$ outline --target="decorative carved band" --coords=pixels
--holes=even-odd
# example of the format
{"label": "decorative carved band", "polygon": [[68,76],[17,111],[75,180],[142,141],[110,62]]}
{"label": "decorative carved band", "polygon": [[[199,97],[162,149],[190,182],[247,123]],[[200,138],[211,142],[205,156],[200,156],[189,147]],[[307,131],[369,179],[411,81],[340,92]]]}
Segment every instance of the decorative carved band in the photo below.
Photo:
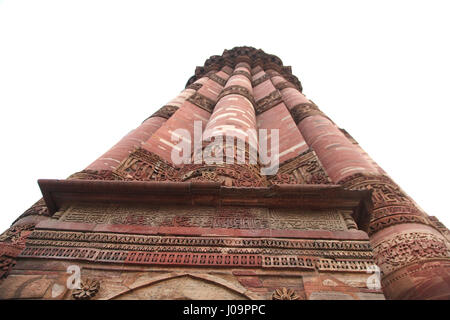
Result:
{"label": "decorative carved band", "polygon": [[302,103],[292,107],[290,110],[292,116],[296,124],[298,124],[304,119],[307,117],[316,115],[320,115],[327,118],[327,117],[323,112],[319,110],[318,106],[313,103]]}
{"label": "decorative carved band", "polygon": [[224,163],[223,165],[217,165],[217,164],[209,166],[204,164],[190,164],[186,165],[180,170],[179,177],[181,181],[210,181],[219,182],[226,186],[243,187],[260,187],[267,186],[267,183],[264,177],[259,174],[257,166],[246,164],[242,165],[234,164],[228,164]]}
{"label": "decorative carved band", "polygon": [[281,164],[277,175],[270,177],[269,180],[272,184],[331,184],[331,181],[322,166],[317,156],[313,150],[308,150],[296,157]]}
{"label": "decorative carved band", "polygon": [[[211,248],[195,246],[154,246],[131,244],[103,243],[90,243],[88,247],[95,249],[107,249],[152,252],[168,252],[201,253],[221,253],[226,252],[230,254],[253,254],[276,255],[298,255],[314,257],[321,257],[333,259],[373,259],[372,251],[356,251],[322,250],[281,249],[271,248],[238,248],[216,247]],[[41,240],[27,240],[28,245],[34,247],[76,247],[85,248],[86,244],[82,243],[61,241]],[[21,250],[16,254],[19,254]]]}
{"label": "decorative carved band", "polygon": [[27,247],[20,255],[21,257],[32,258],[50,258],[68,260],[84,260],[94,262],[149,265],[172,265],[195,266],[251,267],[272,268],[288,268],[306,270],[313,270],[335,272],[366,272],[368,266],[374,263],[370,260],[343,260],[312,257],[296,256],[273,256],[253,254],[202,253],[168,252],[151,252],[135,251],[113,250],[104,250],[88,248],[42,247]]}
{"label": "decorative carved band", "polygon": [[410,232],[395,235],[394,237],[383,241],[374,247],[374,252],[377,264],[383,271],[386,274],[396,270],[409,264],[421,261],[433,259],[441,259],[450,260],[450,252],[445,240],[431,233]]}
{"label": "decorative carved band", "polygon": [[138,148],[127,157],[114,171],[114,175],[124,180],[151,181],[172,181],[176,180],[175,178],[177,170],[166,161],[157,155],[142,148]]}
{"label": "decorative carved band", "polygon": [[32,230],[34,230],[35,225],[33,224],[25,224],[23,225],[13,226],[8,229],[2,234],[0,236],[0,242],[12,244],[21,246],[25,245],[25,241],[26,237],[30,234]]}
{"label": "decorative carved band", "polygon": [[120,176],[117,176],[113,171],[107,170],[84,170],[73,174],[66,179],[71,180],[77,179],[80,180],[121,180]]}
{"label": "decorative carved band", "polygon": [[232,74],[234,69],[231,67],[227,65],[225,66],[220,70],[222,71],[229,75],[230,77],[231,75]]}
{"label": "decorative carved band", "polygon": [[398,224],[407,223],[417,223],[421,224],[430,225],[426,218],[424,217],[413,215],[398,214],[390,216],[380,218],[374,221],[372,221],[369,227],[368,234],[371,235],[384,228]]}
{"label": "decorative carved band", "polygon": [[196,91],[197,91],[204,85],[200,83],[193,83],[186,87],[188,89],[192,89]]}
{"label": "decorative carved band", "polygon": [[279,91],[275,90],[265,97],[261,99],[256,102],[256,114],[260,114],[268,110],[282,102],[282,98]]}
{"label": "decorative carved band", "polygon": [[243,67],[245,68],[249,68],[251,69],[252,60],[249,56],[244,53],[240,55],[238,55],[236,56],[234,60],[235,60],[235,68]]}
{"label": "decorative carved band", "polygon": [[266,73],[264,75],[260,77],[255,80],[252,81],[252,86],[255,87],[260,84],[264,82],[269,79],[270,79],[270,75]]}
{"label": "decorative carved band", "polygon": [[213,110],[216,102],[197,92],[190,97],[186,100],[201,108],[211,113]]}
{"label": "decorative carved band", "polygon": [[270,69],[269,69],[265,71],[270,77],[281,76],[280,73],[274,70]]}
{"label": "decorative carved band", "polygon": [[235,70],[237,68],[251,68],[250,66],[252,62],[249,58],[249,57],[244,54],[244,55],[237,57],[235,66]]}
{"label": "decorative carved band", "polygon": [[210,79],[214,81],[219,84],[219,85],[223,87],[226,83],[228,81],[220,77],[215,73],[212,73],[208,75]]}
{"label": "decorative carved band", "polygon": [[152,115],[149,117],[161,117],[167,119],[169,119],[179,108],[178,106],[170,105],[166,105],[162,107]]}
{"label": "decorative carved band", "polygon": [[428,216],[430,223],[444,235],[449,241],[450,243],[450,232],[449,230],[444,224],[440,222],[438,218],[434,216]]}
{"label": "decorative carved band", "polygon": [[412,201],[399,187],[394,181],[388,177],[383,175],[372,175],[359,173],[348,177],[339,182],[343,186],[348,189],[355,190],[362,190],[364,189],[373,190],[372,197],[374,206],[373,213],[369,229],[371,234],[379,231],[384,228],[397,224],[410,222],[427,224],[431,226],[428,221],[424,218],[425,216],[415,205]]}
{"label": "decorative carved band", "polygon": [[282,82],[275,85],[275,88],[280,91],[286,88],[292,88],[297,89],[296,86],[288,81],[284,81],[286,82]]}
{"label": "decorative carved band", "polygon": [[259,230],[266,234],[271,230],[288,230],[297,231],[314,230],[345,231],[349,229],[349,225],[345,218],[345,211],[337,210],[311,210],[290,208],[244,207],[217,207],[209,206],[195,207],[163,206],[159,207],[130,205],[126,206],[110,205],[73,205],[66,209],[60,210],[56,216],[61,222],[68,223],[131,226],[138,226],[156,229],[162,226],[166,228],[174,228],[172,232],[177,232],[178,228],[193,228],[197,231],[201,229],[221,229],[230,231],[237,230]]}
{"label": "decorative carved band", "polygon": [[237,85],[233,85],[226,88],[221,92],[218,98],[218,100],[219,100],[228,95],[235,94],[241,95],[248,99],[253,105],[255,105],[254,98],[251,92],[246,88],[242,86]]}
{"label": "decorative carved band", "polygon": [[250,82],[252,81],[252,78],[250,73],[244,70],[237,70],[235,71],[234,71],[232,75],[234,76],[237,75],[242,75],[246,77],[247,77]]}
{"label": "decorative carved band", "polygon": [[12,268],[16,262],[16,258],[24,248],[26,239],[31,233],[35,226],[34,224],[26,224],[24,225],[14,226],[10,228],[0,235],[0,279],[6,278]]}
{"label": "decorative carved band", "polygon": [[[115,179],[126,180],[149,181],[169,181],[180,182],[189,180],[192,181],[217,181],[229,186],[250,187],[258,187],[267,185],[266,179],[260,175],[259,166],[247,164],[240,165],[238,164],[226,165],[226,158],[223,165],[216,164],[212,165],[203,164],[187,164],[180,168],[176,168],[166,161],[157,155],[142,148],[138,148],[127,157],[110,175]],[[249,151],[245,150],[245,156],[248,161]],[[97,176],[89,176],[93,179]]]}
{"label": "decorative carved band", "polygon": [[6,256],[0,255],[0,280],[6,278],[8,275],[10,271],[15,264],[15,260],[12,258]]}
{"label": "decorative carved band", "polygon": [[[27,239],[27,243],[34,245],[40,244],[42,246],[76,246],[83,247],[87,244],[92,245],[104,244],[111,249],[125,249],[135,251],[143,250],[144,251],[159,250],[169,251],[171,248],[182,247],[186,248],[186,252],[194,252],[195,248],[201,247],[206,248],[210,253],[218,252],[213,249],[218,247],[219,251],[225,248],[229,250],[233,248],[238,249],[253,249],[298,250],[312,252],[312,255],[323,255],[330,251],[334,257],[346,256],[345,252],[365,258],[372,258],[372,248],[368,241],[353,240],[291,239],[266,238],[201,237],[185,236],[159,236],[126,234],[85,232],[44,230],[35,230]],[[273,252],[277,254],[285,251]]]}

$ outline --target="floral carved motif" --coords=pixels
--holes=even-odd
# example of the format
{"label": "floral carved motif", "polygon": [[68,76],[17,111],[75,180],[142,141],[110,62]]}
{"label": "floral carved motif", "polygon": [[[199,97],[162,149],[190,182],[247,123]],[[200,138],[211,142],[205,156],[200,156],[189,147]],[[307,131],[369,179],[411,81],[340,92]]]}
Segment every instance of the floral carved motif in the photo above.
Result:
{"label": "floral carved motif", "polygon": [[100,288],[100,282],[96,280],[88,279],[86,279],[81,281],[79,289],[73,289],[72,293],[72,297],[77,300],[87,300],[93,298],[98,292]]}
{"label": "floral carved motif", "polygon": [[286,288],[282,287],[284,288],[279,288],[274,291],[272,295],[272,300],[301,300],[301,298],[294,290]]}

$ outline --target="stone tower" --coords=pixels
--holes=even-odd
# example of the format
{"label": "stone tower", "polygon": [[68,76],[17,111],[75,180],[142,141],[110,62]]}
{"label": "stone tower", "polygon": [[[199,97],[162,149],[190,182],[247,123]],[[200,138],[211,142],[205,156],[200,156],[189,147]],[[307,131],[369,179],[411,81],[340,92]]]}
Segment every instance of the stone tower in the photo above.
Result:
{"label": "stone tower", "polygon": [[435,217],[429,216],[371,159],[345,130],[341,129],[304,95],[299,81],[278,57],[250,47],[237,47],[206,59],[204,66],[196,68],[185,89],[85,169],[64,180],[38,180],[43,197],[24,213],[0,237],[0,298],[78,299],[450,299],[449,232]]}

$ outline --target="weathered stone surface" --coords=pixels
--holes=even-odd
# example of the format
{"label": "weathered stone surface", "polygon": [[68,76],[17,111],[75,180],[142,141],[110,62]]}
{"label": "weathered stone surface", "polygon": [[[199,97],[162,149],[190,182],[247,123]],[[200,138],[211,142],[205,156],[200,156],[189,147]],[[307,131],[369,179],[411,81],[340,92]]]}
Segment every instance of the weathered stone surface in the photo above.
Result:
{"label": "weathered stone surface", "polygon": [[[303,94],[300,82],[278,57],[250,47],[237,47],[207,59],[203,67],[198,67],[182,92],[160,108],[92,164],[64,180],[38,180],[44,197],[24,213],[0,237],[0,299],[151,299],[155,300],[174,299],[374,300],[381,299],[450,299],[450,280],[449,231],[437,218],[428,216],[414,202],[364,151],[347,131],[337,127],[316,105]],[[276,164],[267,162],[263,154],[278,155]],[[175,161],[174,156],[183,152],[183,162]],[[272,167],[276,170],[267,175],[264,170]],[[81,286],[73,287],[78,278]]]}

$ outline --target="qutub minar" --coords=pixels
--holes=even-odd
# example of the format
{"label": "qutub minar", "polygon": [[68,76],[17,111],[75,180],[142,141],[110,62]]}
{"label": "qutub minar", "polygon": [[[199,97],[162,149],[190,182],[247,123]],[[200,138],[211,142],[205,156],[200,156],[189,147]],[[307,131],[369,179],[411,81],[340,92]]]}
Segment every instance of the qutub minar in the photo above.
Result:
{"label": "qutub minar", "polygon": [[[363,150],[347,131],[341,129],[304,95],[299,81],[278,57],[250,47],[237,47],[207,59],[203,67],[198,67],[183,91],[86,168],[64,180],[38,180],[43,197],[24,213],[0,237],[0,299],[342,299],[450,299],[449,230],[434,217],[426,214]],[[261,144],[274,145],[276,132],[278,136],[279,165],[275,174],[263,175],[260,154]],[[210,151],[213,156],[222,154],[235,161],[212,163],[200,157],[200,161],[189,161],[205,151],[219,132],[237,142],[230,147],[218,144]],[[175,163],[172,156],[181,150],[180,141],[190,146],[197,129],[204,138],[181,163]],[[256,133],[267,128],[265,141]],[[188,133],[181,137],[177,132]]]}

